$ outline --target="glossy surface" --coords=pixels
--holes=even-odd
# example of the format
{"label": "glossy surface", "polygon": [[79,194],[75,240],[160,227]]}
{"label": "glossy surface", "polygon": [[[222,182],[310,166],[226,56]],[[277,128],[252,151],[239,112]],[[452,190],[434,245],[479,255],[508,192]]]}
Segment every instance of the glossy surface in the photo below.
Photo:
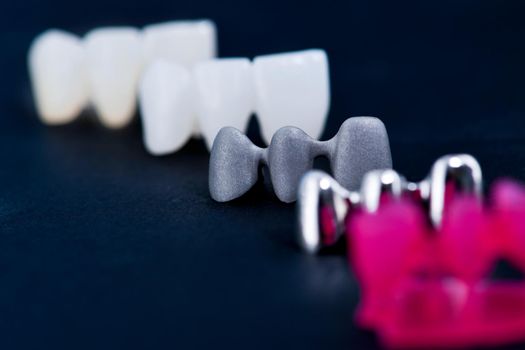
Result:
{"label": "glossy surface", "polygon": [[[482,197],[482,189],[483,185],[482,178],[482,172],[479,164],[475,158],[469,155],[453,155],[440,158],[433,166],[428,178],[429,184],[429,193],[422,192],[424,197],[427,197],[429,202],[430,218],[435,227],[440,225],[448,203],[454,196],[461,195],[472,195],[478,198]],[[427,187],[420,184],[420,188]]]}
{"label": "glossy surface", "polygon": [[[415,203],[423,208],[428,208],[426,215],[433,227],[438,228],[445,222],[444,217],[450,209],[452,201],[463,196],[468,196],[474,201],[481,203],[482,195],[482,174],[478,161],[469,155],[459,154],[440,157],[433,165],[429,177],[417,183],[407,182],[404,177],[397,172],[385,166],[368,171],[362,177],[359,191],[352,191],[342,185],[326,173],[315,171],[305,172],[298,190],[298,229],[299,243],[307,253],[318,253],[321,249],[332,246],[344,237],[344,233],[351,236],[351,232],[345,232],[345,223],[349,221],[355,213],[355,209],[369,213],[374,213],[380,211],[381,207],[405,199],[410,199]],[[333,222],[337,229],[333,229],[320,224],[326,219],[327,213],[331,213]],[[323,239],[327,235],[336,237],[327,241]],[[355,147],[360,149],[358,142]],[[427,192],[424,188],[432,189]]]}
{"label": "glossy surface", "polygon": [[361,202],[361,198],[358,193],[348,191],[330,176],[323,172],[315,170],[312,170],[305,174],[301,179],[298,190],[297,215],[297,236],[298,242],[304,251],[311,253],[317,253],[324,247],[329,247],[334,245],[345,235],[346,231],[345,219],[352,209]]}

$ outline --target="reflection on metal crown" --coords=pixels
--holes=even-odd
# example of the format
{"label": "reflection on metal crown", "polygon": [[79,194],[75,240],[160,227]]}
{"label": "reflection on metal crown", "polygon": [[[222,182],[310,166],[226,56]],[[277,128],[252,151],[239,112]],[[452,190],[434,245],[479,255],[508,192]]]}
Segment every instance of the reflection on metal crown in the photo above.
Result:
{"label": "reflection on metal crown", "polygon": [[305,174],[300,183],[298,194],[298,227],[299,243],[306,252],[315,253],[325,247],[333,245],[344,236],[346,219],[356,207],[369,212],[376,212],[383,201],[409,196],[420,202],[428,208],[428,216],[431,223],[435,228],[440,226],[449,194],[469,194],[481,199],[482,193],[482,171],[476,159],[469,155],[461,154],[444,156],[437,160],[432,167],[429,176],[420,182],[409,182],[402,175],[391,169],[369,171],[364,177],[359,191],[349,191],[326,173],[314,170]]}

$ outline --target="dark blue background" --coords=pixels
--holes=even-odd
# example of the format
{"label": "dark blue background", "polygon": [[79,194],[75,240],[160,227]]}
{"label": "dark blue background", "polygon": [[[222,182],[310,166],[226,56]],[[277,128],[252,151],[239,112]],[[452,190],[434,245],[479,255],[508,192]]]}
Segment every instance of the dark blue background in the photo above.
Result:
{"label": "dark blue background", "polygon": [[[124,24],[139,26],[165,20],[209,17],[217,22],[221,56],[246,56],[316,47],[325,48],[330,56],[333,102],[325,138],[332,136],[342,121],[351,115],[373,115],[384,119],[390,134],[395,167],[410,178],[422,178],[435,158],[449,152],[470,152],[481,161],[488,183],[497,176],[510,175],[525,180],[525,3],[521,1],[258,1],[103,1],[4,1],[0,6],[0,245],[0,349],[39,348],[128,348],[208,348],[215,346],[238,348],[376,348],[374,337],[357,329],[351,322],[359,292],[342,256],[305,257],[293,242],[294,206],[281,204],[261,184],[241,200],[226,204],[213,203],[207,192],[207,153],[200,142],[193,142],[181,152],[165,158],[148,157],[142,145],[139,122],[120,132],[108,131],[86,119],[65,127],[48,128],[39,123],[32,107],[26,67],[26,55],[31,39],[46,28],[57,27],[81,34],[98,25]],[[253,123],[250,134],[256,138],[257,128]]]}

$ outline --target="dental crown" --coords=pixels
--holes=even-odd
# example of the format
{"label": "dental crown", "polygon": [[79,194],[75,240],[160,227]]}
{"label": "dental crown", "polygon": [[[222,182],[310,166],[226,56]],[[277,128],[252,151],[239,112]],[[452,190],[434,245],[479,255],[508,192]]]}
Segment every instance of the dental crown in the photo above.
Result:
{"label": "dental crown", "polygon": [[344,183],[336,181],[326,173],[319,171],[310,171],[301,179],[298,192],[298,225],[299,243],[307,253],[315,253],[325,247],[332,246],[345,236],[347,219],[357,210],[363,210],[370,213],[376,212],[381,205],[388,201],[409,197],[428,208],[428,220],[435,228],[440,226],[445,212],[452,196],[460,194],[470,194],[475,198],[481,198],[482,186],[482,173],[478,162],[471,155],[462,154],[444,156],[435,162],[428,177],[418,183],[408,182],[402,175],[391,169],[378,169],[364,174],[360,188],[356,183],[351,187]]}
{"label": "dental crown", "polygon": [[196,124],[210,150],[217,134],[222,127],[229,126],[245,132],[251,115],[256,112],[264,141],[268,143],[279,128],[286,126],[295,126],[301,128],[310,136],[317,139],[321,136],[329,110],[330,94],[328,61],[325,51],[317,49],[303,51],[259,56],[252,61],[247,58],[228,58],[211,60],[197,64],[192,71],[168,61],[156,61],[145,73],[141,81],[139,98],[144,129],[144,138],[147,149],[153,154],[165,154],[174,152],[191,138]]}
{"label": "dental crown", "polygon": [[209,187],[212,198],[220,202],[230,201],[243,195],[256,183],[260,165],[268,166],[272,184],[277,197],[284,202],[295,201],[300,178],[313,167],[314,157],[323,156],[329,158],[334,177],[347,187],[353,189],[358,188],[364,174],[374,169],[391,168],[392,162],[388,137],[384,124],[379,119],[372,117],[354,117],[346,120],[342,125],[337,135],[327,141],[316,141],[296,127],[283,127],[275,133],[268,148],[264,149],[256,146],[243,134],[237,129],[229,127],[221,129],[215,140],[211,152],[209,174]]}
{"label": "dental crown", "polygon": [[202,135],[209,150],[220,128],[228,125],[244,131],[253,112],[257,114],[263,138],[267,143],[279,128],[290,125],[302,128],[310,137],[319,138],[323,130],[330,104],[330,90],[328,61],[325,51],[317,49],[259,56],[252,61],[247,58],[214,59],[217,53],[217,38],[215,24],[208,20],[176,21],[147,26],[142,30],[129,27],[111,27],[92,30],[82,38],[60,30],[49,30],[37,37],[30,48],[28,63],[38,114],[44,123],[52,125],[71,123],[87,107],[92,106],[104,126],[114,129],[122,128],[129,124],[135,114],[138,96],[143,127],[144,144],[150,154],[159,155],[173,153],[185,145],[190,138]]}
{"label": "dental crown", "polygon": [[61,30],[48,30],[37,37],[32,44],[29,53],[28,64],[38,113],[44,123],[52,125],[70,123],[91,103],[104,126],[111,128],[120,128],[127,125],[135,114],[137,89],[142,70],[156,60],[163,59],[189,68],[198,62],[211,59],[216,56],[216,31],[214,23],[208,20],[197,21],[179,21],[157,24],[145,27],[142,31],[131,27],[111,27],[95,29],[87,33],[83,39]]}

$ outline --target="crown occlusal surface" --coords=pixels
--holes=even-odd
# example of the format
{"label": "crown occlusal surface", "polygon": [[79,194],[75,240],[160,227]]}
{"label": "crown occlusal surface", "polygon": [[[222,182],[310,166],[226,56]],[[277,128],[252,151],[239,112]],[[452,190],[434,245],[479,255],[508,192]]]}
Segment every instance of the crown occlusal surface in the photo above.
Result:
{"label": "crown occlusal surface", "polygon": [[150,25],[145,27],[143,31],[144,39],[144,60],[147,65],[158,59],[163,59],[180,64],[186,67],[190,68],[199,62],[209,60],[216,56],[217,47],[216,28],[213,22],[208,20],[199,20],[195,21],[174,21]]}
{"label": "crown occlusal surface", "polygon": [[318,139],[321,135],[328,112],[330,96],[328,60],[326,54],[323,50],[314,50],[259,56],[254,59],[254,75],[256,90],[256,107],[263,138],[268,144],[275,132],[280,128],[286,126],[294,126],[300,128],[314,139]]}
{"label": "crown occlusal surface", "polygon": [[113,28],[103,28],[94,30],[87,34],[85,40],[85,46],[87,58],[87,67],[92,101],[102,123],[109,128],[119,128],[129,124],[134,114],[136,106],[136,92],[138,79],[142,68],[141,41],[139,32],[135,28],[121,27]]}
{"label": "crown occlusal surface", "polygon": [[47,124],[64,124],[73,121],[86,105],[88,98],[88,92],[85,75],[84,50],[80,39],[76,36],[60,30],[49,30],[37,37],[30,48],[29,59],[29,68],[34,96],[38,113],[43,122]]}

